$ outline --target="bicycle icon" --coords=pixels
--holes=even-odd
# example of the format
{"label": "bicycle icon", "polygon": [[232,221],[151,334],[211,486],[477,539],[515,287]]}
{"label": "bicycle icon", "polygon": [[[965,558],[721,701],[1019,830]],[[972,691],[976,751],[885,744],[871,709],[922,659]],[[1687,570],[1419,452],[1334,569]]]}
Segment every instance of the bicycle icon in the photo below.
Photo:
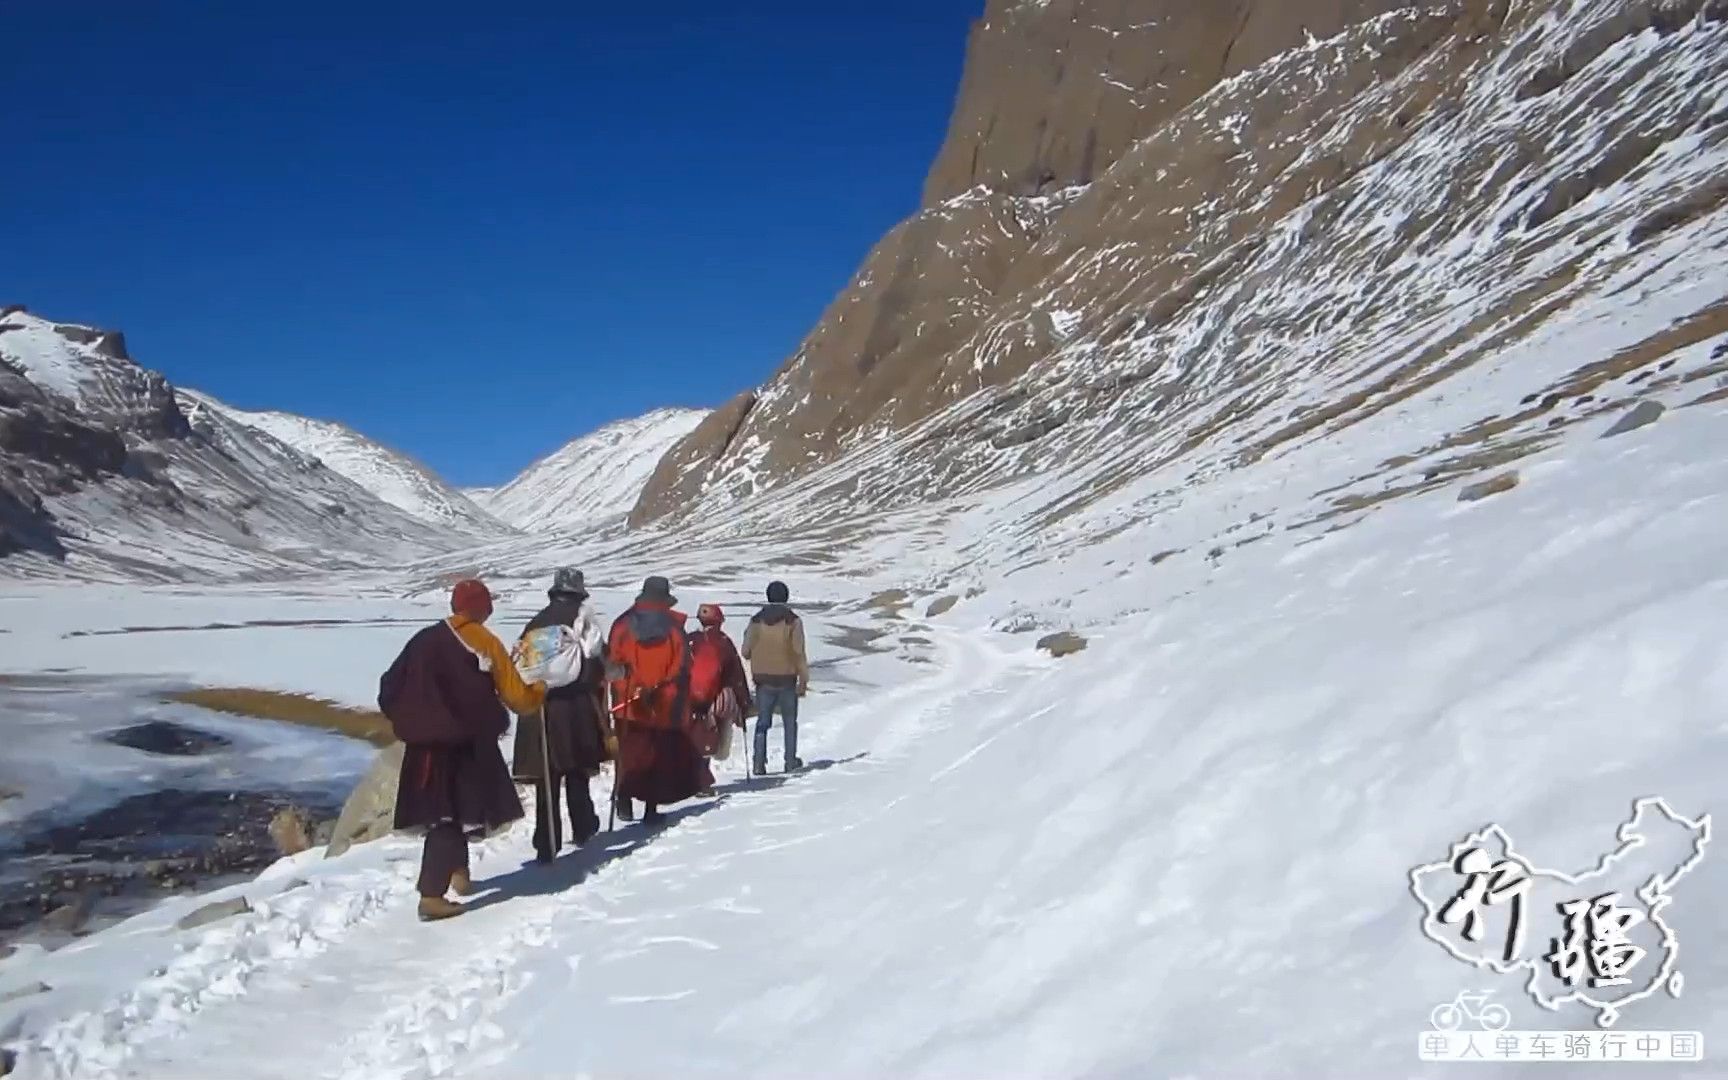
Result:
{"label": "bicycle icon", "polygon": [[1497,1004],[1482,1005],[1492,996],[1492,992],[1465,993],[1461,991],[1453,1002],[1440,1004],[1434,1008],[1430,1015],[1430,1023],[1436,1030],[1449,1031],[1458,1030],[1466,1019],[1474,1020],[1481,1029],[1489,1031],[1503,1031],[1511,1021],[1510,1013],[1504,1006]]}

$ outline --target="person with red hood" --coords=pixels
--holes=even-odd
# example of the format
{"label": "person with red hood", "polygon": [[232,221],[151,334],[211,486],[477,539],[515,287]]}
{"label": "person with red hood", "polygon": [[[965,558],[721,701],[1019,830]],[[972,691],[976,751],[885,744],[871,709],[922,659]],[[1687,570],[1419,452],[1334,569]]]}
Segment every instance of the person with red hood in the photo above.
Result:
{"label": "person with red hood", "polygon": [[718,604],[703,604],[698,607],[697,620],[701,628],[691,639],[692,662],[691,691],[695,740],[703,756],[699,776],[702,794],[710,793],[715,781],[709,761],[730,738],[730,728],[744,729],[745,718],[754,711],[748,673],[735,645],[722,628],[725,621],[724,610]]}
{"label": "person with red hood", "polygon": [[608,639],[608,669],[618,745],[615,797],[627,820],[631,801],[639,799],[646,803],[643,823],[653,827],[664,820],[659,807],[690,798],[699,792],[700,756],[690,736],[691,705],[689,695],[690,657],[685,615],[679,612],[667,578],[649,577],[635,603],[612,624]]}
{"label": "person with red hood", "polygon": [[419,882],[419,918],[427,921],[460,915],[466,909],[445,894],[471,895],[467,840],[471,834],[488,835],[526,816],[498,743],[509,727],[507,708],[521,715],[540,709],[547,691],[543,683],[524,684],[501,641],[484,625],[493,612],[494,598],[482,581],[465,579],[452,589],[452,615],[415,633],[380,681],[379,707],[405,746],[395,810],[395,829],[424,829],[425,837]]}

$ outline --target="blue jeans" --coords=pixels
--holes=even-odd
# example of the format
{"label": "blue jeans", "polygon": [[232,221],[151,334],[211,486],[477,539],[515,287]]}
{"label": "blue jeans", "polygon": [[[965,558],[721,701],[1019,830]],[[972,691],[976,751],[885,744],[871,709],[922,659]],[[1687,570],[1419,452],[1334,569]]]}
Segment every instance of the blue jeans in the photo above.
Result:
{"label": "blue jeans", "polygon": [[758,712],[754,737],[754,762],[761,766],[766,763],[768,734],[776,711],[782,718],[786,767],[790,768],[796,760],[798,697],[796,686],[757,686],[756,701]]}

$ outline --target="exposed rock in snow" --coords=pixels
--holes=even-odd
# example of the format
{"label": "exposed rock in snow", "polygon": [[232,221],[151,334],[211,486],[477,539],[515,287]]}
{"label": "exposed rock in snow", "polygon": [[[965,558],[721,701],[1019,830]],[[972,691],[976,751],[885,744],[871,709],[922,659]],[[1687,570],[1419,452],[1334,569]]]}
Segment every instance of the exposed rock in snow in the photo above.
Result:
{"label": "exposed rock in snow", "polygon": [[1057,658],[1073,655],[1085,650],[1088,646],[1086,637],[1070,632],[1060,632],[1043,637],[1037,643],[1037,648]]}
{"label": "exposed rock in snow", "polygon": [[1520,482],[1519,474],[1515,471],[1509,471],[1479,482],[1470,484],[1461,489],[1458,496],[1459,502],[1474,502],[1513,490]]}
{"label": "exposed rock in snow", "polygon": [[182,918],[176,925],[177,929],[186,930],[196,929],[229,918],[250,912],[252,907],[245,897],[237,897],[230,900],[213,903],[201,907]]}
{"label": "exposed rock in snow", "polygon": [[565,529],[599,532],[622,523],[666,451],[694,430],[711,414],[704,410],[664,409],[630,420],[616,422],[573,441],[533,465],[508,484],[495,489],[469,492],[492,515],[521,530],[536,532]]}
{"label": "exposed rock in snow", "polygon": [[373,764],[345,802],[333,830],[326,852],[328,858],[340,855],[354,845],[381,838],[392,832],[394,809],[405,748],[402,743],[396,743],[378,752]]}
{"label": "exposed rock in snow", "polygon": [[1658,421],[1666,410],[1661,401],[1647,400],[1638,403],[1610,427],[1604,434],[1604,438],[1619,436],[1647,426]]}

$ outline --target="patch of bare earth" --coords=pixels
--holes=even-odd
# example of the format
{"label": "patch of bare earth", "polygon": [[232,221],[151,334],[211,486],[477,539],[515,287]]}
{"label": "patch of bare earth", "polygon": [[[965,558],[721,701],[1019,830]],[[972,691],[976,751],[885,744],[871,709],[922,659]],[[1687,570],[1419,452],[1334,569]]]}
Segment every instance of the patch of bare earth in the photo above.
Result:
{"label": "patch of bare earth", "polygon": [[384,747],[395,741],[389,721],[379,712],[340,705],[308,695],[251,688],[200,688],[167,694],[167,700],[233,716],[271,720],[331,731]]}

